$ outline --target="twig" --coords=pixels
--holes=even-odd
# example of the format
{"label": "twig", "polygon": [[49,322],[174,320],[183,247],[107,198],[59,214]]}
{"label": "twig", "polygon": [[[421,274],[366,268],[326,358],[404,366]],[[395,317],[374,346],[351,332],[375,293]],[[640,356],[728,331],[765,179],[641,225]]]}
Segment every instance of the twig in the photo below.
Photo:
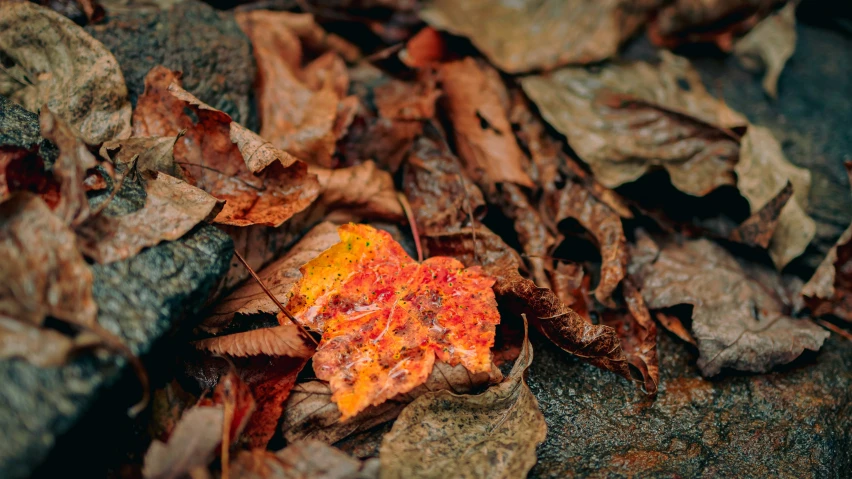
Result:
{"label": "twig", "polygon": [[314,345],[318,346],[317,340],[312,337],[307,330],[272,293],[263,282],[238,251],[234,250],[234,254],[247,269],[250,274],[258,283],[262,289],[288,319],[300,329],[303,335],[307,337]]}
{"label": "twig", "polygon": [[840,335],[847,339],[847,340],[852,341],[852,333],[849,332],[830,322],[820,319],[815,319],[818,323],[827,329]]}
{"label": "twig", "polygon": [[407,199],[403,193],[397,191],[397,197],[407,218],[414,239],[418,260],[418,262],[423,262],[424,259],[420,237],[416,222],[410,205]]}

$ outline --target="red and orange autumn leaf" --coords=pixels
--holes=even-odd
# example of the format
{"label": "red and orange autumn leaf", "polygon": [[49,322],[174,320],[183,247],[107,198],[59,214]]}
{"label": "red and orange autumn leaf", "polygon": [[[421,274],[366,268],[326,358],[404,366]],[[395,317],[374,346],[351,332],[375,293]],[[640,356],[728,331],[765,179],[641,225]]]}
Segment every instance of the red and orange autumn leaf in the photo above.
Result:
{"label": "red and orange autumn leaf", "polygon": [[399,394],[410,391],[428,378],[436,359],[452,365],[460,364],[474,374],[490,371],[496,326],[500,319],[492,286],[495,282],[478,267],[465,268],[458,260],[446,257],[432,257],[420,264],[413,260],[389,234],[365,225],[350,224],[339,227],[341,241],[301,268],[303,275],[289,304],[298,320],[306,326],[322,332],[322,340],[312,361],[317,378],[328,381],[344,421],[371,405],[377,405]]}

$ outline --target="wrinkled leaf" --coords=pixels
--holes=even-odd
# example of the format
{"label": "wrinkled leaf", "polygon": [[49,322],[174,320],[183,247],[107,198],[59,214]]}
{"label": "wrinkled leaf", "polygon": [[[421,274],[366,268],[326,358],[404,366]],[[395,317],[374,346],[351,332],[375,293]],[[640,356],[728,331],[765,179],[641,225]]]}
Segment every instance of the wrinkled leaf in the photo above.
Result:
{"label": "wrinkled leaf", "polygon": [[436,28],[467,37],[499,68],[512,74],[532,70],[549,70],[562,65],[594,63],[614,55],[620,46],[646,19],[653,9],[662,2],[657,0],[638,2],[626,0],[523,0],[512,2],[491,2],[484,0],[472,0],[461,2],[449,0],[437,0],[430,3],[420,14],[425,21]]}
{"label": "wrinkled leaf", "polygon": [[0,204],[0,277],[5,278],[0,284],[0,315],[34,325],[41,325],[48,316],[57,318],[73,324],[92,326],[96,322],[97,308],[92,295],[93,273],[78,250],[76,236],[59,217],[55,216],[40,198],[26,193],[19,193]]}
{"label": "wrinkled leaf", "polygon": [[[330,169],[319,167],[310,167],[309,172],[316,175],[320,185],[320,197],[311,207],[313,211],[335,211],[348,215],[348,219],[353,221],[365,218],[399,221],[405,217],[396,194],[393,178],[389,173],[378,168],[374,162],[367,161],[358,165],[346,168]],[[336,221],[343,222],[338,214]]]}
{"label": "wrinkled leaf", "polygon": [[278,426],[283,410],[284,405],[294,385],[299,372],[303,369],[307,361],[303,358],[282,357],[270,358],[261,356],[252,359],[239,367],[241,377],[248,384],[256,404],[256,409],[250,418],[243,434],[244,441],[251,447],[265,447],[273,436]]}
{"label": "wrinkled leaf", "polygon": [[332,394],[328,384],[318,381],[313,381],[296,385],[286,403],[284,409],[282,428],[286,439],[291,442],[304,439],[317,440],[330,444],[396,418],[406,405],[424,393],[432,391],[447,390],[459,394],[473,393],[490,384],[498,382],[503,378],[500,370],[493,366],[490,372],[472,374],[460,364],[454,367],[438,360],[426,382],[406,393],[398,395],[384,403],[369,407],[350,420],[342,422],[340,411],[331,398]]}
{"label": "wrinkled leaf", "polygon": [[263,449],[256,449],[249,451],[241,451],[231,469],[235,477],[246,479],[374,479],[376,475],[369,465],[351,457],[340,450],[318,441],[302,441],[293,443],[284,449],[274,453]]}
{"label": "wrinkled leaf", "polygon": [[547,228],[537,209],[535,209],[521,188],[511,183],[502,185],[501,192],[502,211],[514,221],[514,227],[532,273],[532,278],[539,287],[551,288],[551,284],[547,276],[547,270],[551,269],[550,262],[545,260],[556,240]]}
{"label": "wrinkled leaf", "polygon": [[117,61],[105,47],[73,22],[54,12],[29,2],[5,2],[0,5],[0,54],[4,59],[4,66],[0,71],[0,93],[35,113],[44,105],[79,132],[86,143],[95,145],[105,141],[129,136],[131,111],[123,75]]}
{"label": "wrinkled leaf", "polygon": [[131,165],[141,172],[161,172],[178,179],[185,180],[183,169],[174,160],[174,147],[182,135],[179,131],[178,136],[164,137],[134,137],[123,140],[115,140],[103,143],[99,152],[102,158],[110,160],[114,165]]}
{"label": "wrinkled leaf", "polygon": [[687,240],[681,245],[672,242],[663,246],[657,258],[646,264],[638,263],[631,266],[648,307],[657,309],[686,304],[693,306],[691,328],[699,349],[698,365],[705,377],[716,375],[725,367],[747,371],[764,372],[776,365],[788,363],[800,355],[804,349],[818,350],[829,334],[808,320],[791,318],[783,297],[776,292],[783,289],[779,277],[757,266],[739,262],[724,249],[708,240]]}
{"label": "wrinkled leaf", "polygon": [[490,371],[495,326],[500,320],[491,288],[493,280],[476,268],[466,268],[453,258],[432,257],[420,264],[410,258],[388,233],[363,225],[349,224],[338,229],[342,241],[301,268],[303,276],[290,303],[291,310],[301,323],[324,334],[313,361],[317,378],[329,381],[344,421],[370,405],[377,405],[401,393],[409,391],[426,380],[436,359],[455,365],[461,364],[473,373]]}
{"label": "wrinkled leaf", "polygon": [[585,188],[579,184],[570,181],[550,197],[549,212],[557,223],[568,218],[576,219],[596,240],[602,259],[600,279],[594,294],[598,301],[605,304],[610,302],[610,297],[625,276],[628,259],[627,245],[620,217],[606,205],[600,202]]}
{"label": "wrinkled leaf", "polygon": [[667,48],[674,48],[682,44],[711,42],[716,44],[722,51],[731,51],[735,35],[749,30],[781,0],[675,0],[660,10],[656,17],[649,27],[649,36],[654,44]]}
{"label": "wrinkled leaf", "polygon": [[743,138],[740,159],[735,168],[738,190],[749,202],[752,212],[759,211],[772,201],[786,187],[788,182],[792,184],[793,198],[784,205],[778,217],[778,222],[769,245],[769,253],[776,266],[780,269],[802,253],[816,234],[816,223],[805,212],[811,181],[811,174],[807,169],[796,167],[787,160],[779,143],[768,129],[751,125]]}
{"label": "wrinkled leaf", "polygon": [[295,324],[286,324],[278,326],[258,329],[244,332],[225,335],[196,341],[192,344],[197,348],[218,355],[223,355],[239,357],[264,355],[269,356],[283,356],[309,358],[314,351],[305,342],[300,330]]}
{"label": "wrinkled leaf", "polygon": [[77,232],[83,240],[81,248],[87,256],[100,263],[110,263],[132,257],[145,248],[167,241],[177,240],[200,223],[212,220],[222,208],[222,202],[202,190],[163,173],[157,173],[155,178],[148,179],[145,186],[146,198],[145,206],[139,210],[122,216],[112,217],[101,214],[91,218],[77,228]]}
{"label": "wrinkled leaf", "polygon": [[[307,173],[307,165],[284,152],[274,148],[255,134],[232,121],[228,115],[210,107],[179,87],[176,75],[162,67],[154,67],[146,77],[146,88],[134,112],[134,132],[139,136],[175,136],[185,129],[187,134],[175,145],[174,158],[184,170],[191,183],[227,203],[214,220],[218,223],[235,226],[266,225],[276,227],[309,205],[319,193],[319,186],[314,175]],[[192,110],[197,121],[183,111],[186,107]]]}
{"label": "wrinkled leaf", "polygon": [[150,446],[145,456],[143,474],[146,479],[180,479],[197,468],[206,468],[213,458],[217,447],[221,442],[224,419],[224,407],[220,405],[214,406],[198,406],[188,409],[182,416],[166,444],[155,439]]}
{"label": "wrinkled leaf", "polygon": [[660,378],[659,365],[657,351],[657,329],[646,306],[641,294],[630,279],[624,281],[623,290],[624,299],[628,311],[604,311],[601,323],[613,327],[619,337],[621,346],[629,362],[642,374],[645,392],[651,395],[656,394]]}
{"label": "wrinkled leaf", "polygon": [[521,353],[507,379],[478,395],[459,395],[446,391],[432,392],[422,395],[404,409],[389,433],[384,436],[380,450],[381,471],[381,479],[399,478],[444,477],[473,478],[510,478],[525,477],[536,461],[536,446],[545,440],[547,427],[537,402],[525,381],[524,376],[533,359],[532,347],[526,337]]}
{"label": "wrinkled leaf", "polygon": [[545,120],[567,137],[569,144],[590,167],[596,179],[610,189],[635,180],[652,168],[664,168],[670,175],[672,184],[680,190],[691,195],[702,196],[723,185],[733,185],[736,180],[733,169],[739,155],[739,137],[726,128],[747,124],[745,120],[708,94],[697,73],[685,59],[663,52],[658,65],[642,62],[612,63],[595,70],[580,68],[564,68],[546,76],[531,76],[520,80],[523,88],[540,110]]}
{"label": "wrinkled leaf", "polygon": [[557,298],[588,322],[592,323],[590,316],[590,309],[592,302],[589,292],[591,277],[585,274],[582,266],[576,263],[560,263],[554,269],[551,274],[553,287],[553,291]]}
{"label": "wrinkled leaf", "polygon": [[532,181],[527,174],[528,161],[517,144],[507,117],[509,105],[508,94],[498,73],[492,67],[468,57],[462,60],[442,64],[438,69],[440,81],[446,95],[448,113],[460,158],[464,161],[469,176],[489,193],[493,183],[514,183],[522,186],[533,187]]}
{"label": "wrinkled leaf", "polygon": [[327,53],[302,69],[302,48],[298,33],[293,28],[293,21],[306,17],[291,13],[255,10],[237,13],[235,18],[242,29],[251,40],[254,54],[258,67],[258,77],[257,84],[260,108],[259,114],[262,125],[260,134],[275,146],[306,161],[323,166],[330,166],[336,142],[351,119],[345,120],[345,110],[353,105],[355,100],[344,98],[348,88],[348,79],[343,61],[333,53]]}
{"label": "wrinkled leaf", "polygon": [[[847,321],[852,322],[852,224],[843,233],[828,253],[811,278],[805,285],[802,290],[805,302],[815,316],[833,314]],[[846,169],[852,184],[852,162],[845,162]]]}
{"label": "wrinkled leaf", "polygon": [[795,50],[797,36],[795,16],[796,2],[790,2],[776,13],[764,19],[759,23],[746,35],[737,41],[734,47],[734,52],[742,64],[752,69],[765,68],[765,74],[762,84],[765,92],[772,98],[777,98],[777,83],[784,66]]}

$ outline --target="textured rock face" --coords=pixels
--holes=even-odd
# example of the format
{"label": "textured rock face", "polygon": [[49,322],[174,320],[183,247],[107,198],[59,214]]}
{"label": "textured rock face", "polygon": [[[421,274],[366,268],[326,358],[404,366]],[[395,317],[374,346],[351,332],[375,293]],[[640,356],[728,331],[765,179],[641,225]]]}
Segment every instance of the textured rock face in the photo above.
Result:
{"label": "textured rock face", "polygon": [[252,86],[255,74],[255,66],[249,41],[239,28],[230,13],[217,11],[205,4],[194,0],[186,0],[163,10],[153,7],[141,9],[137,6],[124,9],[111,9],[104,23],[86,27],[87,31],[100,41],[114,54],[122,69],[131,102],[135,105],[137,97],[144,91],[144,77],[153,66],[161,65],[183,73],[183,87],[206,103],[231,115],[235,120],[251,129],[258,129],[252,98]]}
{"label": "textured rock face", "polygon": [[[163,243],[127,260],[106,265],[95,265],[93,294],[99,309],[98,320],[102,326],[121,337],[134,353],[144,358],[154,343],[176,327],[180,320],[193,314],[201,307],[218,280],[227,271],[232,245],[230,238],[213,226],[199,226],[178,241]],[[111,397],[117,406],[112,412],[118,415],[140,397],[133,385],[122,394],[111,394],[110,389],[122,378],[131,385],[133,374],[125,359],[109,354],[97,355],[84,352],[69,364],[56,368],[40,368],[20,360],[0,360],[0,428],[4,437],[0,453],[0,478],[28,477],[51,452],[59,437],[77,427],[89,428],[91,424],[80,424],[80,419],[99,401]],[[0,146],[30,147],[39,142],[49,158],[56,149],[39,138],[37,117],[0,97]],[[144,204],[144,190],[139,187],[124,189],[108,211],[113,214],[128,212]],[[79,461],[93,460],[99,453],[88,448],[89,444],[70,444],[80,449]],[[75,464],[54,464],[56,468],[69,467],[76,470]],[[117,418],[104,416],[101,421],[108,422]]]}
{"label": "textured rock face", "polygon": [[650,401],[632,384],[571,357],[541,341],[536,342],[535,359],[529,373],[529,383],[546,417],[549,435],[538,451],[539,461],[529,477],[617,477],[634,475],[644,477],[840,477],[852,464],[852,351],[846,339],[830,338],[818,355],[809,355],[778,371],[761,375],[736,375],[729,372],[714,380],[703,379],[695,366],[696,353],[666,333],[661,333],[659,347],[662,377],[658,399]]}

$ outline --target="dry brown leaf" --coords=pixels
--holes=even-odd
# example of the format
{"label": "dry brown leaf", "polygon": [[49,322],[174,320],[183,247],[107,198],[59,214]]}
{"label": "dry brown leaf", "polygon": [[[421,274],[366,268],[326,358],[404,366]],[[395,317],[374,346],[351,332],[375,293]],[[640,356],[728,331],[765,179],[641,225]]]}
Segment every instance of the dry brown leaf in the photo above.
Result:
{"label": "dry brown leaf", "polygon": [[400,221],[405,217],[396,193],[393,178],[389,173],[378,168],[374,162],[366,161],[358,165],[346,168],[330,169],[319,167],[310,167],[309,172],[316,175],[320,185],[320,197],[311,207],[315,215],[317,209],[324,212],[337,211],[351,215],[348,221],[357,221],[364,218],[393,221]]}
{"label": "dry brown leaf", "polygon": [[282,356],[308,358],[313,354],[313,349],[306,344],[299,327],[293,324],[287,324],[278,326],[258,329],[200,340],[193,342],[194,347],[205,350],[215,355],[224,355],[238,357],[265,355],[275,357]]}
{"label": "dry brown leaf", "polygon": [[[821,263],[810,280],[805,285],[802,290],[805,302],[815,316],[833,314],[844,320],[852,322],[852,224],[842,234]],[[852,162],[845,162],[846,169],[852,184]]]}
{"label": "dry brown leaf", "polygon": [[167,444],[155,439],[145,454],[143,476],[147,479],[179,479],[184,477],[194,469],[200,467],[205,468],[212,460],[217,447],[221,441],[224,422],[224,407],[220,405],[213,406],[196,406],[185,411],[171,435]]}
{"label": "dry brown leaf", "polygon": [[[273,148],[255,134],[232,121],[228,115],[210,107],[179,87],[176,82],[177,76],[162,67],[155,67],[146,78],[146,90],[140,98],[134,116],[134,130],[145,136],[175,136],[185,129],[186,135],[176,144],[174,153],[176,162],[184,169],[190,182],[227,203],[214,222],[236,226],[265,225],[276,227],[309,205],[319,193],[319,186],[314,175],[307,174],[307,165],[284,152]],[[188,108],[195,112],[196,123],[183,109]]]}
{"label": "dry brown leaf", "polygon": [[237,12],[235,17],[241,28],[252,41],[253,51],[258,67],[257,85],[260,109],[259,114],[262,126],[260,134],[276,147],[314,164],[330,167],[332,158],[341,127],[336,128],[339,106],[347,91],[348,81],[345,66],[339,57],[330,52],[302,69],[302,51],[298,27],[294,23],[299,23],[303,17],[317,30],[322,31],[310,19],[287,12],[255,11]]}
{"label": "dry brown leaf", "polygon": [[95,325],[97,307],[92,295],[93,273],[78,250],[76,236],[60,218],[53,214],[40,198],[27,193],[18,193],[0,204],[0,277],[5,278],[0,284],[0,315],[34,325],[41,325],[48,316],[57,318],[69,323],[86,326]]}
{"label": "dry brown leaf", "polygon": [[161,172],[178,179],[185,180],[183,169],[174,160],[174,147],[183,134],[179,132],[177,136],[163,137],[134,137],[123,140],[115,140],[104,143],[98,152],[102,158],[110,161],[117,166],[134,166],[139,172]]}
{"label": "dry brown leaf", "polygon": [[143,249],[167,241],[177,240],[200,223],[213,220],[222,208],[223,203],[202,190],[163,173],[154,173],[156,176],[147,180],[145,186],[146,202],[143,208],[123,216],[113,217],[102,214],[92,217],[75,229],[82,240],[80,247],[87,256],[102,264],[118,261],[134,256]]}
{"label": "dry brown leaf", "polygon": [[406,65],[412,68],[422,68],[431,66],[443,60],[448,54],[448,48],[445,39],[439,32],[432,28],[427,26],[422,29],[405,43],[404,47],[398,54],[400,60]]}
{"label": "dry brown leaf", "polygon": [[37,366],[43,367],[58,366],[64,364],[75,348],[75,341],[67,336],[51,329],[43,329],[31,324],[0,315],[0,359],[21,358]]}
{"label": "dry brown leaf", "polygon": [[697,347],[697,343],[690,333],[677,316],[669,314],[660,311],[655,314],[656,319],[660,322],[661,325],[684,341]]}
{"label": "dry brown leaf", "polygon": [[532,188],[534,184],[526,172],[529,168],[528,161],[517,144],[507,115],[509,106],[508,94],[500,76],[493,68],[468,56],[464,59],[443,64],[438,68],[439,79],[446,95],[448,115],[451,122],[459,156],[464,162],[469,176],[489,193],[495,183],[511,183]]}
{"label": "dry brown leaf", "polygon": [[796,21],[795,16],[796,2],[790,2],[778,11],[764,19],[759,23],[746,35],[735,43],[734,52],[742,64],[753,70],[766,69],[762,84],[765,92],[772,98],[777,98],[777,83],[785,64],[794,53],[796,44]]}
{"label": "dry brown leaf", "polygon": [[793,190],[793,199],[787,202],[781,210],[776,227],[769,244],[769,253],[776,266],[780,269],[802,253],[816,234],[816,223],[805,213],[811,181],[810,171],[793,165],[786,158],[779,143],[768,129],[751,125],[742,140],[740,159],[735,168],[738,190],[748,200],[752,212],[758,212],[773,200],[791,182]]}
{"label": "dry brown leaf", "polygon": [[713,42],[723,51],[731,51],[735,35],[748,30],[770,11],[773,6],[782,0],[676,0],[660,10],[656,17],[649,27],[649,36],[655,45],[669,48],[673,48],[686,43]]}
{"label": "dry brown leaf", "polygon": [[725,128],[746,125],[746,120],[707,93],[697,73],[686,60],[662,51],[659,65],[642,62],[608,64],[594,70],[583,68],[565,68],[546,76],[531,76],[520,80],[524,90],[539,108],[545,120],[567,137],[569,144],[590,167],[596,179],[609,189],[637,179],[654,167],[667,169],[674,186],[686,193],[700,197],[723,185],[736,184],[733,169],[739,155],[739,137]]}
{"label": "dry brown leaf", "polygon": [[622,289],[627,311],[615,311],[609,310],[603,312],[601,323],[611,326],[618,334],[621,346],[628,360],[642,375],[645,392],[652,396],[656,394],[660,378],[659,364],[657,352],[657,329],[646,306],[641,294],[631,280],[626,279]]}
{"label": "dry brown leaf", "polygon": [[0,54],[4,59],[4,65],[0,72],[0,93],[33,112],[37,112],[44,104],[77,131],[86,143],[94,145],[105,141],[129,136],[131,110],[123,75],[116,59],[103,45],[70,20],[52,11],[29,2],[5,2],[0,5]]}
{"label": "dry brown leaf", "polygon": [[593,323],[590,316],[590,309],[592,305],[592,301],[589,294],[591,277],[585,274],[582,265],[575,263],[567,263],[559,262],[551,273],[553,287],[553,291],[557,298],[574,311],[589,323]]}
{"label": "dry brown leaf", "polygon": [[[259,271],[258,276],[277,299],[286,306],[290,297],[290,291],[302,276],[299,268],[327,249],[340,241],[336,225],[325,222],[316,226],[285,255]],[[236,314],[250,315],[263,313],[270,314],[277,314],[278,308],[256,281],[249,281],[217,303],[213,308],[211,315],[201,324],[201,328],[212,333],[218,332],[228,324]]]}
{"label": "dry brown leaf", "polygon": [[741,223],[729,234],[728,239],[743,244],[760,247],[765,249],[769,247],[770,242],[778,226],[783,209],[793,196],[793,188],[792,183],[788,181],[786,186],[772,199],[761,208]]}
{"label": "dry brown leaf", "polygon": [[436,28],[467,37],[499,68],[511,74],[534,70],[549,70],[562,65],[594,63],[614,55],[623,41],[630,37],[656,7],[663,2],[656,0],[645,0],[638,2],[627,0],[527,0],[495,3],[484,0],[457,2],[450,0],[437,0],[429,3],[419,16]]}
{"label": "dry brown leaf", "polygon": [[453,366],[437,361],[426,382],[409,392],[397,396],[382,404],[369,407],[350,420],[342,422],[340,411],[331,399],[331,391],[327,383],[316,381],[299,384],[294,387],[290,397],[285,405],[282,425],[284,436],[288,441],[307,440],[317,440],[331,444],[351,435],[367,430],[377,425],[393,420],[407,404],[426,392],[444,390],[459,394],[473,393],[490,384],[499,382],[502,378],[500,370],[493,366],[489,373],[472,374],[461,365]]}
{"label": "dry brown leaf", "polygon": [[252,448],[265,448],[277,429],[286,402],[294,386],[297,377],[307,363],[305,358],[282,357],[272,358],[260,356],[251,358],[240,364],[238,369],[243,380],[247,383],[256,402],[256,408],[249,420],[243,435],[243,440]]}
{"label": "dry brown leaf", "polygon": [[237,457],[232,470],[235,477],[246,479],[374,479],[378,476],[367,465],[339,450],[319,441],[299,441],[291,444],[284,449],[274,453],[263,449],[256,449],[249,451],[241,451]]}
{"label": "dry brown leaf", "polygon": [[501,203],[503,213],[514,221],[514,227],[526,258],[531,270],[532,277],[538,286],[550,289],[551,285],[546,272],[552,268],[552,261],[548,261],[547,256],[556,240],[547,228],[537,209],[533,207],[523,190],[515,184],[507,183],[501,186]]}
{"label": "dry brown leaf", "polygon": [[49,109],[45,108],[41,112],[39,118],[41,133],[43,137],[53,142],[59,150],[59,154],[53,166],[52,175],[58,184],[59,190],[58,201],[55,205],[51,205],[55,215],[59,216],[66,224],[73,227],[79,225],[89,217],[90,211],[84,182],[87,175],[87,171],[97,165],[97,161],[80,138],[75,134],[67,124],[55,115]]}
{"label": "dry brown leaf", "polygon": [[717,375],[723,367],[764,373],[776,365],[788,363],[799,356],[805,349],[818,350],[829,334],[807,319],[794,319],[790,317],[784,296],[778,292],[783,289],[779,276],[758,266],[738,261],[721,247],[707,240],[687,240],[680,245],[673,242],[664,245],[656,259],[649,263],[642,264],[650,255],[641,260],[634,257],[631,269],[637,271],[635,278],[648,306],[654,310],[682,304],[693,305],[691,329],[697,342],[700,355],[698,365],[705,376]]}
{"label": "dry brown leaf", "polygon": [[577,220],[596,240],[602,259],[600,280],[595,290],[595,298],[602,303],[606,304],[611,302],[610,298],[625,276],[629,254],[620,217],[606,205],[600,202],[585,188],[579,184],[569,181],[564,187],[550,196],[548,214],[557,222],[570,218]]}
{"label": "dry brown leaf", "polygon": [[547,429],[543,415],[534,396],[524,380],[524,376],[533,359],[532,347],[526,337],[520,355],[507,378],[478,395],[460,395],[445,391],[432,392],[422,395],[404,409],[390,431],[384,436],[380,450],[381,479],[454,477],[459,478],[512,478],[525,477],[536,461],[536,447],[544,441]]}

